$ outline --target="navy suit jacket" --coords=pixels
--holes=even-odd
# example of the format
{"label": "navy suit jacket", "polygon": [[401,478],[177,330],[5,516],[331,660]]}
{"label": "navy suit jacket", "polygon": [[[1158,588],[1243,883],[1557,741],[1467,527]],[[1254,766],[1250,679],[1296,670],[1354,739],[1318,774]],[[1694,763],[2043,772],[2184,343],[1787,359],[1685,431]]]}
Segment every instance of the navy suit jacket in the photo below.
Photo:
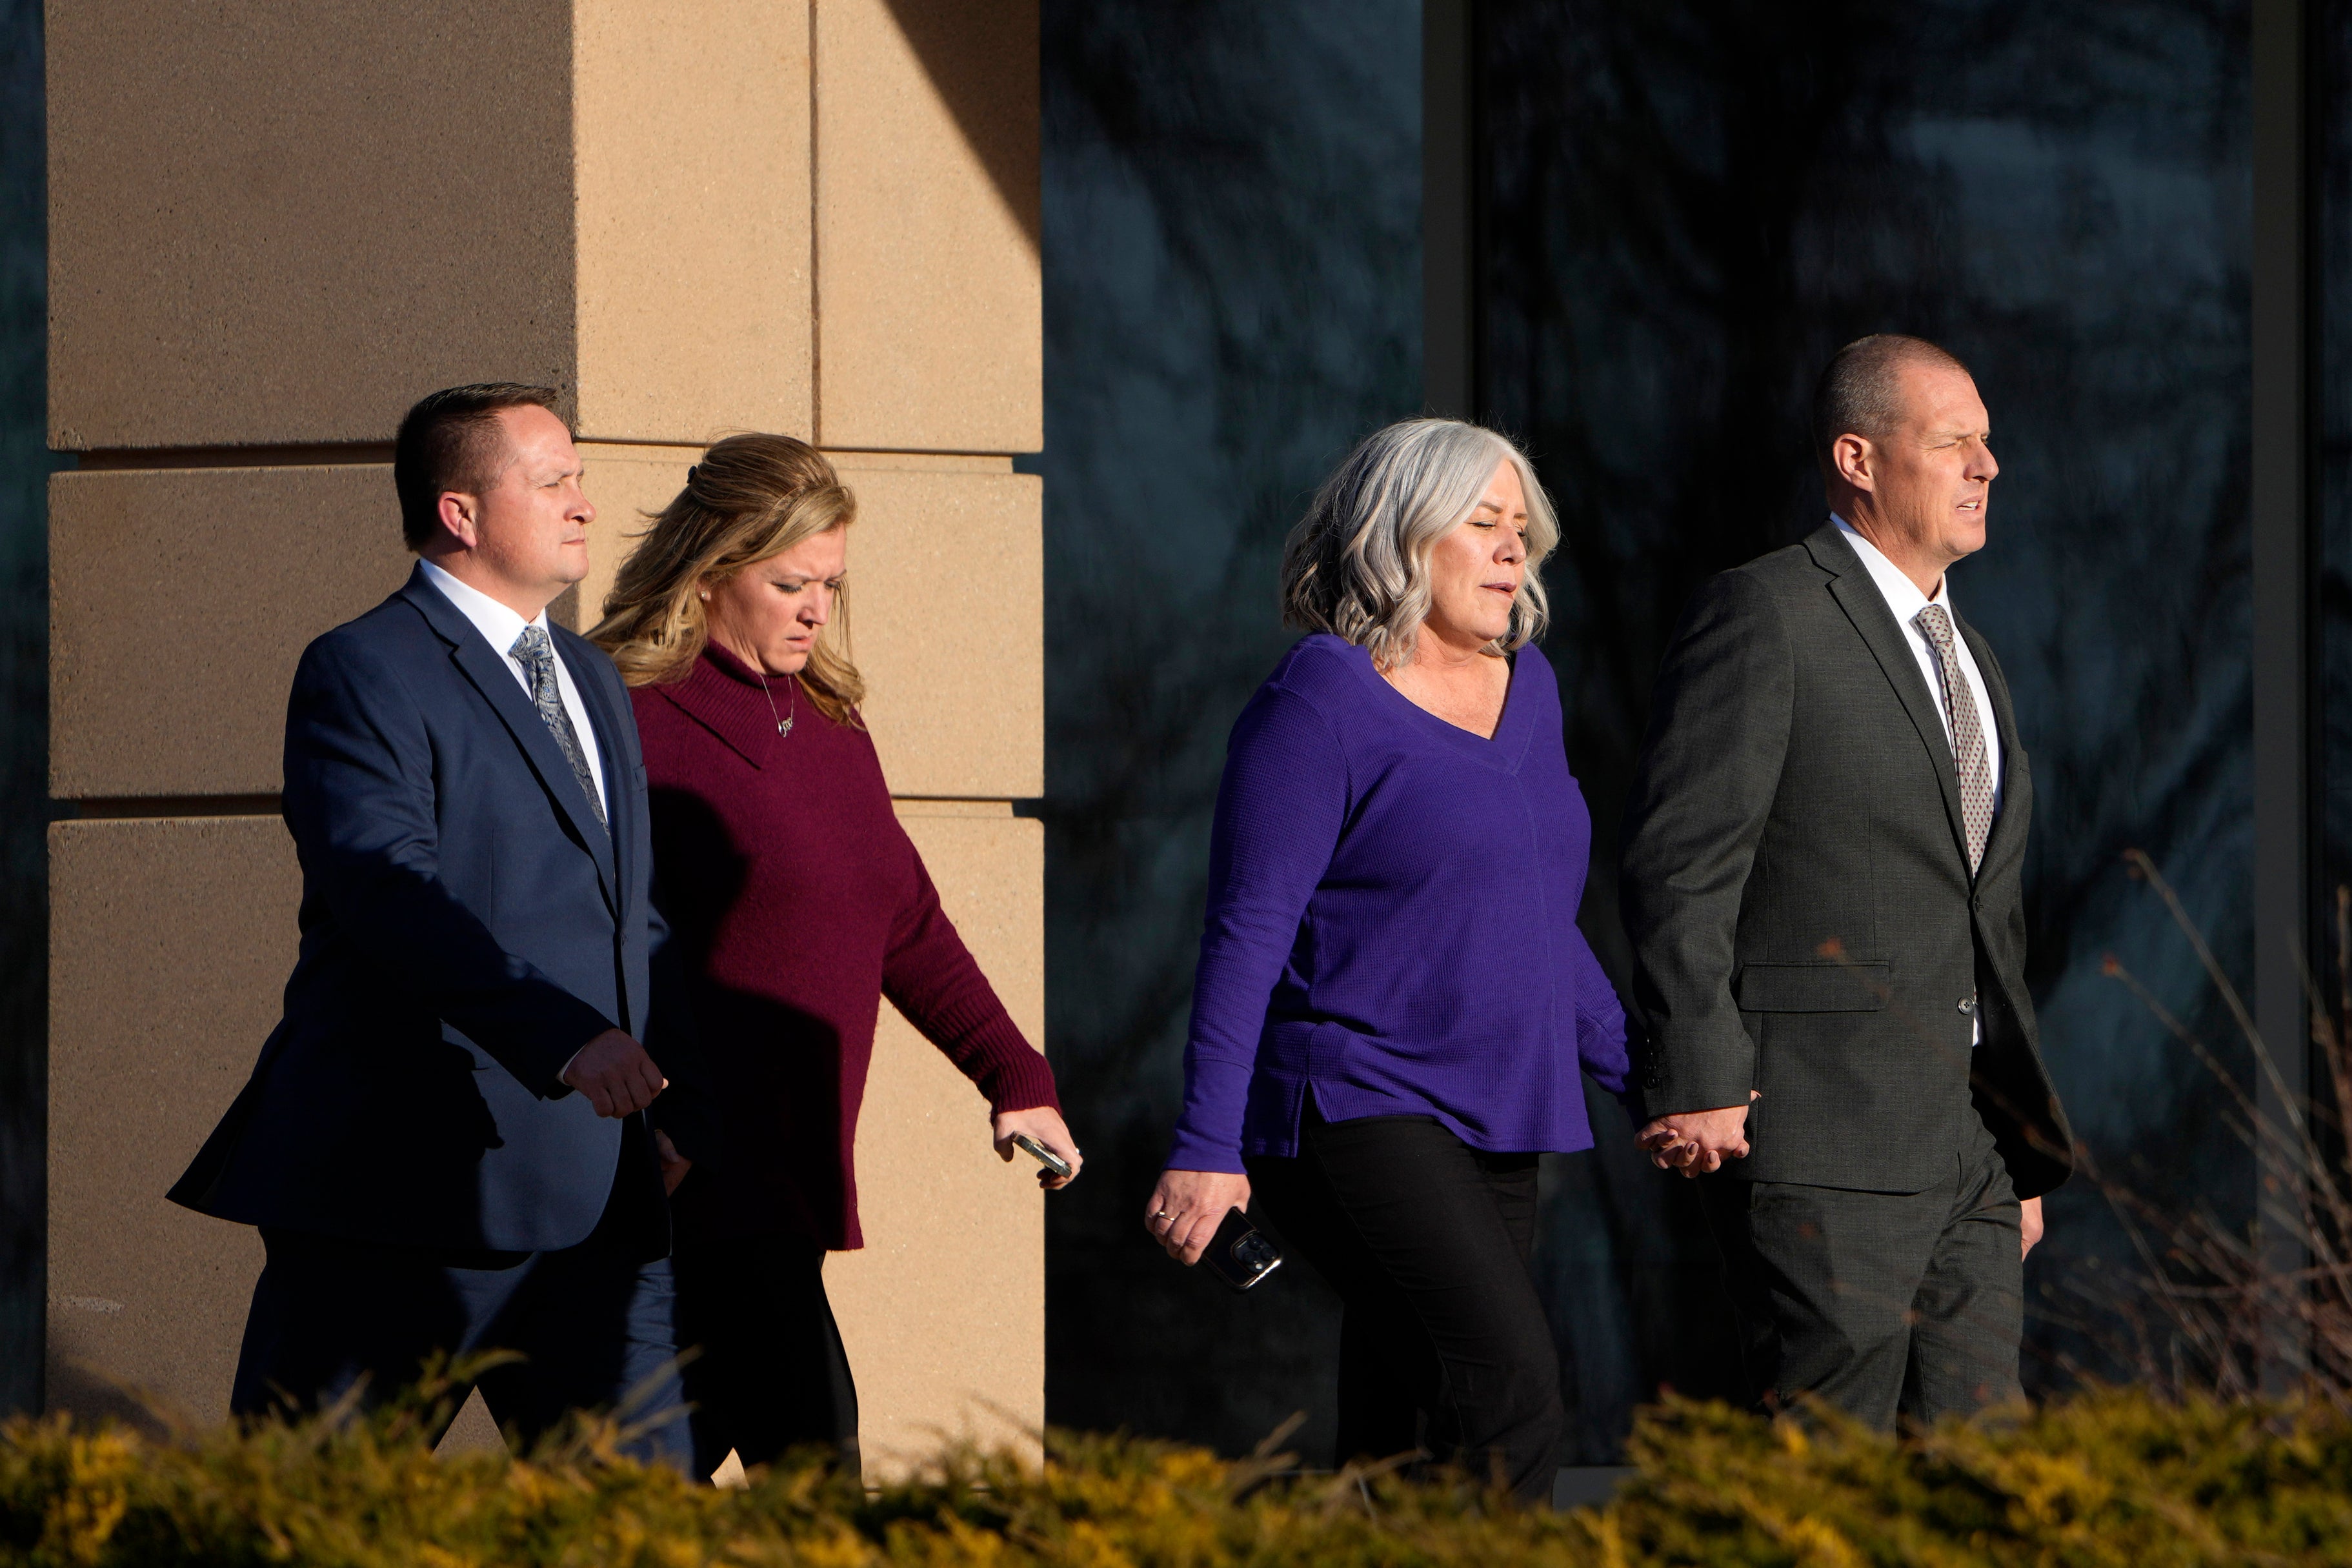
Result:
{"label": "navy suit jacket", "polygon": [[[299,957],[285,993],[283,1014],[245,1088],[170,1197],[221,1218],[392,1245],[521,1251],[561,1248],[586,1239],[604,1211],[620,1164],[624,1129],[557,1079],[579,1047],[611,1026],[637,1037],[672,1083],[649,1115],[692,1158],[710,1152],[688,1025],[673,1013],[680,988],[656,980],[667,929],[652,900],[645,770],[626,688],[603,651],[560,626],[552,640],[594,722],[612,826],[608,834],[506,659],[419,571],[382,605],[310,643],[296,672],[286,725],[283,811],[303,868]],[[647,1137],[633,1137],[625,1181],[656,1181]]]}

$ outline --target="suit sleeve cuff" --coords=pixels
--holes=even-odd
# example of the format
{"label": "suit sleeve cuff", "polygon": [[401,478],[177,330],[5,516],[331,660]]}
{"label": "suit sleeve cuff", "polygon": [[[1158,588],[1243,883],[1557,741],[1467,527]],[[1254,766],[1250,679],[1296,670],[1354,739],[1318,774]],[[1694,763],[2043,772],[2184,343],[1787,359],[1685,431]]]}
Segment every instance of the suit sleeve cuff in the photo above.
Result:
{"label": "suit sleeve cuff", "polygon": [[534,1045],[534,1054],[548,1064],[543,1080],[537,1084],[526,1083],[541,1099],[554,1100],[574,1092],[563,1078],[589,1043],[617,1026],[593,1006],[568,997],[572,1005],[561,1018],[548,1024]]}

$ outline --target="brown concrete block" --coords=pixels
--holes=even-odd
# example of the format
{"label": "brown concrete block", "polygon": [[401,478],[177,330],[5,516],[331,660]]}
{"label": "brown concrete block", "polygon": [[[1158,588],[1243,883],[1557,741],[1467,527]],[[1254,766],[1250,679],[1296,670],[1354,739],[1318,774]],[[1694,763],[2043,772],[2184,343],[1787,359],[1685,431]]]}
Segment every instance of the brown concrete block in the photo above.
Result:
{"label": "brown concrete block", "polygon": [[274,816],[58,822],[49,828],[51,910],[49,1105],[49,1404],[90,1414],[124,1410],[133,1387],[200,1421],[223,1419],[247,1306],[262,1261],[257,1233],[173,1206],[163,1196],[244,1083],[278,1013],[281,990],[296,954],[299,873],[290,839]]}
{"label": "brown concrete block", "polygon": [[170,0],[60,1],[47,12],[51,445],[62,448],[384,440],[415,396],[450,384],[503,378],[570,386],[575,377],[572,8],[570,0],[425,0],[393,6],[352,0],[227,0],[198,6]]}
{"label": "brown concrete block", "polygon": [[848,571],[851,647],[869,690],[864,710],[895,795],[1034,798],[1044,794],[1042,482],[1010,471],[896,466],[890,458],[835,453],[842,477],[859,498],[859,520],[851,529]]}
{"label": "brown concrete block", "polygon": [[62,472],[51,478],[51,793],[61,797],[268,794],[280,788],[284,706],[295,665],[310,639],[373,606],[404,582],[414,560],[403,548],[388,466]]}
{"label": "brown concrete block", "polygon": [[[892,1009],[885,1007],[858,1134],[856,1156],[866,1248],[827,1259],[827,1286],[857,1381],[869,1477],[893,1474],[938,1448],[942,1434],[1010,1439],[1044,1421],[1044,1208],[1030,1160],[1000,1163],[991,1146],[987,1104],[971,1084]],[[967,808],[901,805],[901,815],[965,941],[1033,1044],[1043,1044],[1043,835],[1038,822]]]}
{"label": "brown concrete block", "polygon": [[[67,472],[52,478],[52,792],[66,798],[272,793],[278,788],[284,701],[294,666],[310,638],[370,608],[404,581],[413,560],[400,544],[386,468],[358,466]],[[1018,799],[1042,794],[1042,565],[1038,479],[977,466],[884,466],[893,459],[843,456],[843,476],[861,498],[852,548],[853,594],[852,646],[872,689],[866,710],[895,793]],[[644,516],[676,494],[695,447],[586,447],[589,493],[599,508],[582,617],[591,624]]]}
{"label": "brown concrete block", "polygon": [[1042,315],[1038,246],[1039,86],[1035,0],[826,0],[815,8],[816,281],[820,326],[817,419],[826,447],[1009,453],[1042,447]]}
{"label": "brown concrete block", "polygon": [[579,420],[582,432],[599,439],[706,442],[730,429],[759,428],[808,437],[812,426],[809,98],[809,25],[805,0],[709,0],[691,8],[648,5],[643,0],[580,0],[576,7]]}

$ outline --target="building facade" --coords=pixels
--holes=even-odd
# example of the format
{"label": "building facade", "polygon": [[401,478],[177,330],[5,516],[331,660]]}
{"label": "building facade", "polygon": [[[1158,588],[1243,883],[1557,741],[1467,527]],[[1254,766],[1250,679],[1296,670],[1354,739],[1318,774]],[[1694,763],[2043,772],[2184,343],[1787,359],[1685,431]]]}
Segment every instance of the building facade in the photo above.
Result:
{"label": "building facade", "polygon": [[[1033,1040],[1044,1041],[1042,832],[1023,804],[1043,794],[1041,483],[1012,462],[1042,444],[1035,10],[1017,0],[732,0],[688,9],[640,0],[433,0],[404,5],[62,2],[47,12],[51,447],[76,460],[51,480],[48,1405],[118,1408],[133,1393],[203,1418],[221,1415],[260,1246],[255,1234],[172,1207],[162,1195],[248,1074],[295,952],[299,870],[277,806],[283,698],[302,646],[397,588],[407,572],[388,467],[396,420],[426,390],[483,379],[547,383],[565,393],[587,466],[594,574],[555,613],[585,627],[646,512],[668,500],[704,443],[736,429],[782,430],[826,448],[862,503],[854,535],[855,653],[872,689],[866,711],[898,809],[967,940]],[[1043,1207],[1031,1177],[989,1150],[985,1101],[887,1007],[857,1152],[869,1246],[827,1269],[877,1459],[929,1447],[937,1431],[1043,1420]]]}

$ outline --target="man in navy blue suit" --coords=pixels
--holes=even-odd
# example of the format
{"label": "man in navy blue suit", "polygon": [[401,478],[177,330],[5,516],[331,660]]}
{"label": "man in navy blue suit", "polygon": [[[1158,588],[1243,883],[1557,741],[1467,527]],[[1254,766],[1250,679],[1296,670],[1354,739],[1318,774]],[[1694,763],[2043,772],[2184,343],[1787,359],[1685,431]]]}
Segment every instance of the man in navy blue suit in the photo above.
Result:
{"label": "man in navy blue suit", "polygon": [[649,897],[650,847],[644,769],[626,689],[605,655],[544,613],[588,568],[582,463],[550,389],[500,384],[452,388],[424,398],[402,422],[394,463],[406,542],[421,559],[405,584],[379,606],[308,647],[289,700],[282,807],[303,868],[299,957],[252,1078],[170,1196],[200,1212],[261,1227],[268,1261],[256,1288],[230,1404],[236,1414],[312,1409],[359,1386],[363,1404],[389,1397],[436,1352],[518,1351],[478,1384],[495,1417],[530,1438],[577,1409],[627,1405],[638,1452],[684,1464],[665,1196],[710,1145],[677,988],[661,978],[665,927]]}

